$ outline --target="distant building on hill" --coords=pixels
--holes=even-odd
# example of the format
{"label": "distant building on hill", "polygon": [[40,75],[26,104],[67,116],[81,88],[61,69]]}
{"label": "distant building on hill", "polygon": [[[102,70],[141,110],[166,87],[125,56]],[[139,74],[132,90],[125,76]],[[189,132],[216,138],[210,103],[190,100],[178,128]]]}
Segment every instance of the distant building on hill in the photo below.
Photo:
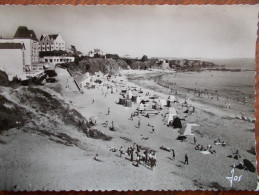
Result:
{"label": "distant building on hill", "polygon": [[91,50],[88,54],[89,57],[93,57],[100,56],[100,57],[104,55],[104,52],[99,49],[95,49]]}
{"label": "distant building on hill", "polygon": [[65,51],[65,42],[60,34],[60,33],[56,34],[50,34],[52,35],[45,34],[41,35],[39,43],[39,51],[49,51],[60,50]]}

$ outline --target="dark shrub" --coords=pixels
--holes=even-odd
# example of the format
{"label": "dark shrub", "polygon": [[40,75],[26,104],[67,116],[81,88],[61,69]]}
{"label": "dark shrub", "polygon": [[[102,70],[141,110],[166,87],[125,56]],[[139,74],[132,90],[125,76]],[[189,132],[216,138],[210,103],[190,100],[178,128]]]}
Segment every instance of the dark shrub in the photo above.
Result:
{"label": "dark shrub", "polygon": [[45,70],[45,74],[50,77],[54,77],[57,76],[57,72],[56,74],[55,70]]}

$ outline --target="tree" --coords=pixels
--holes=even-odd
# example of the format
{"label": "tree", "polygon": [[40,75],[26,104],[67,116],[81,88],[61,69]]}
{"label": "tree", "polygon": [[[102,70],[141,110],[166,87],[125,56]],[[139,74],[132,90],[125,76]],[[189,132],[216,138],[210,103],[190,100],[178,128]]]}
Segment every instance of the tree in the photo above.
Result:
{"label": "tree", "polygon": [[69,49],[72,53],[73,55],[77,56],[77,50],[75,46],[73,45],[72,44],[70,49]]}
{"label": "tree", "polygon": [[142,62],[148,61],[148,59],[147,55],[143,55],[143,57],[141,59]]}

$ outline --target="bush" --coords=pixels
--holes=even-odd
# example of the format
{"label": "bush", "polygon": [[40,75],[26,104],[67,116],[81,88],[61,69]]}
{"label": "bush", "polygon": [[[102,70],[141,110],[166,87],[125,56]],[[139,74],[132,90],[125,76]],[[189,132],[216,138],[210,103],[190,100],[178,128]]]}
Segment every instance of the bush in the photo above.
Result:
{"label": "bush", "polygon": [[45,70],[45,74],[50,77],[54,77],[57,76],[57,72],[56,74],[55,70]]}
{"label": "bush", "polygon": [[0,85],[3,86],[8,86],[9,82],[8,77],[6,73],[2,71],[0,71]]}

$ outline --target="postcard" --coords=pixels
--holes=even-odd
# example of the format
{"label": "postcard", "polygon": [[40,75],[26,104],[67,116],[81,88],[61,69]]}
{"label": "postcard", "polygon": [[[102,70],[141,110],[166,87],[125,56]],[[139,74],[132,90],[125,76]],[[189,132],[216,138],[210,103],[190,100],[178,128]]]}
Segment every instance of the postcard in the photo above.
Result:
{"label": "postcard", "polygon": [[134,190],[256,190],[258,184],[255,139],[255,61],[259,6],[255,5],[231,5],[147,6],[7,6],[0,6],[0,176],[0,190],[17,191],[28,191],[113,190],[121,191]]}

